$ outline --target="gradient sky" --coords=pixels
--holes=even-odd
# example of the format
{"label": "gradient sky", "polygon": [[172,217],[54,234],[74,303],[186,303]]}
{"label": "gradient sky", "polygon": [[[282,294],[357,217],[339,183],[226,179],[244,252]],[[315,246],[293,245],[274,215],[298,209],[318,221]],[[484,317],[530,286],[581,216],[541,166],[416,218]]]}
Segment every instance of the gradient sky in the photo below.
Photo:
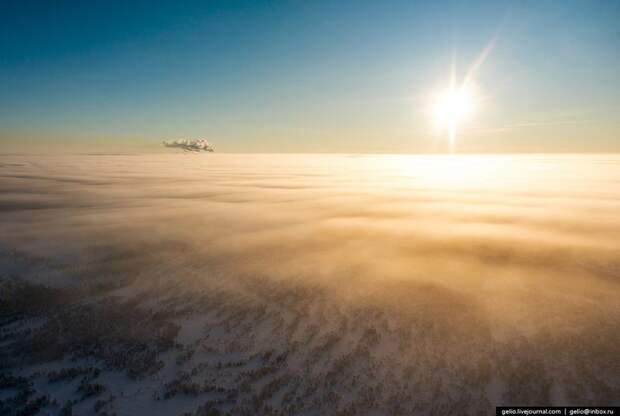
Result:
{"label": "gradient sky", "polygon": [[488,44],[495,40],[494,46],[474,76],[481,100],[471,120],[457,135],[458,152],[529,152],[620,151],[620,1],[419,2],[407,1],[262,2],[258,1],[56,1],[0,0],[0,152],[113,151],[160,150],[160,140],[189,137],[210,139],[219,151],[249,152],[446,152],[446,138],[434,131],[429,112],[431,95],[448,85],[452,64],[461,79]]}

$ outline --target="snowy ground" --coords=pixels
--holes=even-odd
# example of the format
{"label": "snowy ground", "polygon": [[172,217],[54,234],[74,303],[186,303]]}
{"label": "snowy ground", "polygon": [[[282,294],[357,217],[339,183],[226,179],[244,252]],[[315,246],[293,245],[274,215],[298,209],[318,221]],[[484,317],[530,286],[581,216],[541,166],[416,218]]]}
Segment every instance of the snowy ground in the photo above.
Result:
{"label": "snowy ground", "polygon": [[274,414],[337,415],[430,414],[489,414],[496,405],[619,405],[620,395],[620,156],[580,155],[419,157],[405,156],[169,154],[165,155],[69,156],[0,156],[0,414],[235,415]]}

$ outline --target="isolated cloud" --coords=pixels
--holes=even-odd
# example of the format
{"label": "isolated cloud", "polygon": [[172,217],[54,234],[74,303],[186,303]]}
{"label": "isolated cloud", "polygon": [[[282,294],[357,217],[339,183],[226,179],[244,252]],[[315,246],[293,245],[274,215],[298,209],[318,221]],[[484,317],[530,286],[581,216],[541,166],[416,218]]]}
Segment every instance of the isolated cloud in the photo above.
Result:
{"label": "isolated cloud", "polygon": [[165,147],[176,148],[180,148],[186,151],[199,152],[204,151],[209,152],[213,152],[214,150],[213,146],[205,139],[180,139],[169,142],[165,141],[163,143]]}

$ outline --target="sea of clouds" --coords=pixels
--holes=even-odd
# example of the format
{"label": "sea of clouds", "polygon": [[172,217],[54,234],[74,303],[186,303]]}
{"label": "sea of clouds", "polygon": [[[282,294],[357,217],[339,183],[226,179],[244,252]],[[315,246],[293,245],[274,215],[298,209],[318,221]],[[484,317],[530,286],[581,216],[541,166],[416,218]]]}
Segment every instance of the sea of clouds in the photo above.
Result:
{"label": "sea of clouds", "polygon": [[[449,288],[488,304],[503,299],[504,312],[521,309],[513,299],[516,293],[528,293],[523,302],[546,295],[552,298],[606,304],[617,294],[620,272],[620,162],[616,156],[425,156],[259,155],[140,155],[128,156],[3,157],[0,169],[0,209],[3,213],[3,245],[74,261],[86,256],[105,255],[105,248],[132,251],[144,245],[183,244],[187,253],[209,259],[232,275],[238,273],[262,275],[281,280],[294,279],[340,288],[363,285],[374,287],[395,281]],[[527,313],[544,316],[546,312],[527,309]]]}
{"label": "sea of clouds", "polygon": [[[344,307],[371,304],[391,313],[429,320],[483,331],[499,343],[513,343],[523,339],[559,343],[570,340],[572,351],[565,360],[585,355],[608,357],[620,334],[620,157],[613,155],[469,155],[465,156],[168,154],[164,155],[92,156],[0,156],[1,247],[46,257],[62,265],[99,262],[101,268],[91,271],[94,279],[104,274],[137,276],[136,288],[161,284],[190,292],[216,283],[252,297],[247,281],[276,282],[281,287],[305,286],[322,292],[322,299]],[[590,366],[618,387],[618,374],[604,357]]]}

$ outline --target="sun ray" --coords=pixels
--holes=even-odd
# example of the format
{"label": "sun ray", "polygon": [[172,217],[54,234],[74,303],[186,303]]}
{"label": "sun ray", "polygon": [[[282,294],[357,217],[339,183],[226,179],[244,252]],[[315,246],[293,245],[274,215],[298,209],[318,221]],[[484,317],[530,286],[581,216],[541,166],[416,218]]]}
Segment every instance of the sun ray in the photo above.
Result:
{"label": "sun ray", "polygon": [[447,136],[450,154],[455,152],[457,135],[460,125],[470,120],[473,113],[479,100],[476,93],[475,78],[476,73],[488,57],[491,52],[494,48],[498,37],[494,36],[485,46],[470,66],[461,82],[457,81],[456,67],[453,57],[450,68],[449,83],[447,88],[434,96],[433,111],[433,115],[436,126],[441,132]]}

